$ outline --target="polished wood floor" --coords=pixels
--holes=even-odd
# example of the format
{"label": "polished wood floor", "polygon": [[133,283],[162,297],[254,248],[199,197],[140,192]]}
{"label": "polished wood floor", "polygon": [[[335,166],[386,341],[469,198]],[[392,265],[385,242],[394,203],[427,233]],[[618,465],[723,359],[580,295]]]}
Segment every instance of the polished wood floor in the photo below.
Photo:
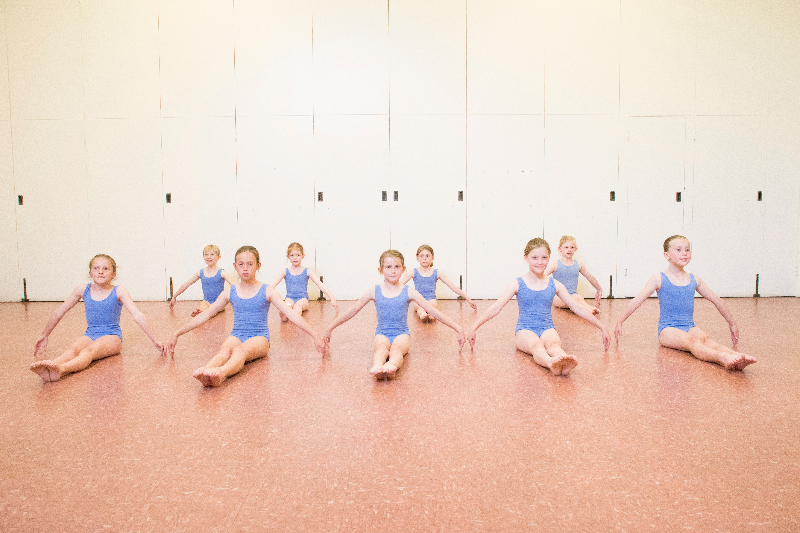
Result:
{"label": "polished wood floor", "polygon": [[[230,310],[180,339],[174,361],[160,356],[124,310],[122,354],[101,361],[57,383],[44,383],[29,370],[35,340],[57,303],[0,303],[0,372],[0,531],[159,531],[385,531],[474,531],[601,532],[605,531],[800,532],[800,298],[726,299],[741,328],[740,350],[760,359],[743,372],[730,372],[656,344],[657,301],[649,300],[627,323],[623,343],[604,354],[598,331],[567,311],[553,314],[565,348],[581,361],[570,377],[554,377],[514,348],[515,301],[479,331],[476,349],[459,354],[455,336],[447,326],[411,321],[412,349],[400,374],[392,381],[375,382],[368,373],[376,314],[372,305],[334,332],[331,356],[322,359],[305,333],[270,314],[272,345],[269,357],[253,363],[219,389],[205,389],[190,374],[212,356],[233,326]],[[180,301],[172,315],[166,303],[139,303],[152,325],[165,337],[187,318],[192,303]],[[49,354],[54,357],[86,328],[81,304],[69,313],[51,336]],[[707,301],[697,300],[696,322],[723,343],[731,342],[725,322]],[[442,310],[468,326],[476,315],[463,302],[443,301]],[[313,302],[306,318],[320,329],[334,316],[329,304]],[[600,317],[611,327],[628,300],[605,300]],[[479,312],[492,302],[480,301]]]}

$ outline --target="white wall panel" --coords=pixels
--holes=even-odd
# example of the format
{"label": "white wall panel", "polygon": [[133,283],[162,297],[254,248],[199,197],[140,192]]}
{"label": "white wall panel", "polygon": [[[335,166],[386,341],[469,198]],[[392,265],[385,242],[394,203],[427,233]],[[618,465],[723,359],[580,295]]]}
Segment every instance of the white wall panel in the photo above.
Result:
{"label": "white wall panel", "polygon": [[770,41],[770,5],[763,2],[720,3],[713,0],[701,0],[698,4],[696,77],[697,75],[697,114],[714,115],[767,113],[770,107],[771,58]]}
{"label": "white wall panel", "polygon": [[158,2],[154,0],[131,2],[108,2],[101,0],[84,0],[81,4],[82,24],[84,84],[86,103],[86,117],[91,118],[157,118],[159,114],[159,76],[158,25],[159,21]]}
{"label": "white wall panel", "polygon": [[0,121],[10,121],[9,73],[8,50],[8,37],[7,26],[8,28],[5,6],[5,0],[1,4],[3,8],[0,12]]}
{"label": "white wall panel", "polygon": [[547,0],[545,10],[545,109],[547,114],[617,114],[619,106],[620,7],[619,0],[600,0],[589,3],[582,0]]}
{"label": "white wall panel", "polygon": [[82,75],[80,3],[67,0],[47,0],[39,2],[6,2],[10,91],[13,119],[77,119],[83,117],[83,84]]}
{"label": "white wall panel", "polygon": [[470,116],[467,126],[467,284],[465,288],[472,298],[497,298],[509,282],[527,271],[522,254],[527,241],[542,234],[543,224],[541,191],[543,186],[543,132],[541,116]]}
{"label": "white wall panel", "polygon": [[[304,248],[306,255],[303,265],[315,269],[313,132],[311,117],[240,117],[237,121],[237,176],[238,238],[241,243],[256,246],[261,255],[262,269],[260,279],[269,284],[278,272],[287,265],[286,250],[290,242],[299,242]],[[285,285],[281,283],[280,292],[285,294]],[[323,269],[319,273],[324,276],[327,271]],[[319,294],[309,294],[313,298]]]}
{"label": "white wall panel", "polygon": [[55,301],[65,299],[78,283],[88,282],[89,261],[93,255],[89,249],[89,239],[87,207],[93,200],[87,188],[83,121],[36,121],[16,121],[12,124],[13,136],[14,177],[18,196],[23,194],[24,204],[17,209],[17,234],[19,241],[20,276],[27,278],[28,299]]}
{"label": "white wall panel", "polygon": [[[553,259],[558,257],[557,246],[562,235],[570,235],[576,238],[579,249],[577,256],[598,280],[607,296],[609,291],[609,275],[616,278],[617,250],[618,203],[610,201],[610,191],[618,189],[618,166],[619,146],[617,117],[599,116],[548,116],[545,124],[544,183],[540,193],[543,202],[544,224],[544,236],[550,245]],[[595,290],[581,276],[578,291],[587,296],[594,295]]]}
{"label": "white wall panel", "polygon": [[621,6],[622,24],[621,60],[620,71],[620,102],[622,115],[691,115],[694,111],[695,83],[696,24],[695,3],[686,1],[662,2],[657,0],[637,1],[625,0]]}
{"label": "white wall panel", "polygon": [[770,103],[771,112],[777,114],[800,115],[800,63],[800,2],[773,0],[771,4],[772,9],[770,15],[769,26],[770,30],[767,36],[769,40],[770,64],[771,68],[769,81]]}
{"label": "white wall panel", "polygon": [[389,232],[391,224],[403,222],[395,219],[389,202],[381,202],[381,191],[389,189],[389,159],[388,116],[324,116],[316,117],[314,138],[316,191],[323,193],[323,202],[316,202],[315,209],[316,243],[316,263],[320,272],[332,272],[325,279],[326,284],[338,299],[358,299],[371,284],[379,283],[382,279],[378,272],[378,256],[390,246]]}
{"label": "white wall panel", "polygon": [[[620,257],[615,295],[621,297],[631,297],[637,294],[653,274],[666,268],[667,264],[663,257],[663,240],[674,234],[688,235],[689,225],[684,223],[685,218],[691,218],[691,196],[686,189],[687,171],[690,180],[692,169],[691,148],[694,133],[685,117],[632,117],[627,120],[626,138],[621,146],[620,157],[620,186],[617,192],[617,201],[621,207],[620,242]],[[675,195],[681,191],[681,202],[677,202]]]}
{"label": "white wall panel", "polygon": [[[199,118],[195,119],[162,119],[162,146],[164,191],[172,195],[172,203],[164,205],[166,271],[176,289],[203,266],[202,252],[205,245],[216,244],[221,249],[222,259],[219,265],[231,271],[234,260],[233,254],[238,247],[235,169],[235,141],[234,120],[230,118]],[[198,282],[183,294],[181,299],[202,299],[202,292]]]}
{"label": "white wall panel", "polygon": [[464,114],[466,107],[466,17],[464,0],[446,0],[439,2],[431,2],[424,0],[406,0],[392,3],[389,8],[389,30],[391,109],[393,114]]}
{"label": "white wall panel", "polygon": [[160,68],[162,117],[234,116],[234,56],[233,3],[210,0],[195,0],[188,9],[185,3],[162,2],[159,6],[159,28]]}
{"label": "white wall panel", "polygon": [[[436,267],[458,285],[461,276],[466,288],[466,201],[458,201],[458,191],[466,191],[466,125],[464,116],[393,116],[391,126],[391,191],[399,190],[399,201],[392,201],[391,246],[404,254],[409,271],[418,265],[415,258],[417,247],[428,243],[434,250]],[[437,295],[446,298],[458,297],[448,287],[437,284]]]}
{"label": "white wall panel", "polygon": [[696,147],[694,181],[693,230],[689,236],[692,242],[693,256],[690,270],[702,277],[717,294],[724,296],[752,296],[755,291],[756,276],[763,267],[764,221],[764,202],[757,202],[757,191],[764,189],[768,170],[766,164],[771,142],[769,135],[769,120],[765,117],[698,117],[696,124]]}
{"label": "white wall panel", "polygon": [[314,45],[313,52],[314,106],[316,114],[388,114],[389,95],[388,7],[388,3],[368,0],[322,0],[314,3]]}
{"label": "white wall panel", "polygon": [[764,246],[765,258],[761,272],[759,293],[764,296],[800,296],[800,287],[798,277],[799,263],[792,260],[800,254],[800,117],[783,118],[771,117],[769,121],[769,136],[770,140],[767,156],[767,170],[763,200],[764,204],[763,209],[765,217]]}
{"label": "white wall panel", "polygon": [[236,58],[235,72],[236,84],[236,104],[238,116],[271,115],[311,115],[313,110],[312,52],[312,0],[301,0],[284,3],[253,0],[237,0],[234,5],[234,15]]}
{"label": "white wall panel", "polygon": [[19,273],[18,266],[16,213],[17,195],[15,189],[12,159],[11,126],[9,121],[0,121],[0,248],[3,252],[0,261],[0,301],[19,301],[22,297],[22,279]]}
{"label": "white wall panel", "polygon": [[467,2],[468,54],[468,111],[472,114],[542,114],[544,102],[544,39],[545,17],[544,0],[514,0],[504,1],[501,8],[492,0],[479,0]]}
{"label": "white wall panel", "polygon": [[88,206],[89,246],[91,254],[106,253],[114,258],[118,266],[117,283],[126,287],[135,300],[163,300],[166,295],[164,244],[164,201],[161,170],[161,137],[158,119],[122,120],[86,120],[87,185],[91,201]]}

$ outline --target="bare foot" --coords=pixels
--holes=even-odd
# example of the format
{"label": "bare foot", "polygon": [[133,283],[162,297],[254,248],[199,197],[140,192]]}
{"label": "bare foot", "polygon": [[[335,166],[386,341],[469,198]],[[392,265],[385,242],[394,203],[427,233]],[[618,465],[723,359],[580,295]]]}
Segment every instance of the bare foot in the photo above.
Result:
{"label": "bare foot", "polygon": [[578,362],[574,356],[567,354],[563,356],[553,358],[551,362],[551,370],[554,375],[559,376],[557,375],[567,376],[578,364]]}
{"label": "bare foot", "polygon": [[288,320],[288,316],[281,312],[279,312],[280,318],[282,323],[283,322],[287,322]]}
{"label": "bare foot", "polygon": [[224,382],[225,378],[220,372],[220,368],[205,368],[202,373],[195,376],[205,387],[219,387]]}
{"label": "bare foot", "polygon": [[393,363],[387,362],[382,367],[382,371],[387,379],[393,378],[398,369]]}
{"label": "bare foot", "polygon": [[59,365],[51,360],[35,361],[30,367],[31,371],[35,372],[45,382],[52,382],[57,381],[62,378],[62,374],[58,367]]}
{"label": "bare foot", "polygon": [[201,313],[202,311],[203,310],[199,308],[195,308],[193,312],[191,314],[192,317],[194,317]]}
{"label": "bare foot", "polygon": [[600,313],[600,311],[598,308],[591,306],[590,307],[591,311],[593,315],[596,315]]}
{"label": "bare foot", "polygon": [[370,373],[376,377],[376,379],[383,379],[384,375],[383,370],[383,365],[381,364],[376,364],[370,369]]}
{"label": "bare foot", "polygon": [[735,371],[741,371],[746,367],[757,362],[757,359],[751,356],[744,354],[730,354],[730,358],[725,365],[726,370]]}

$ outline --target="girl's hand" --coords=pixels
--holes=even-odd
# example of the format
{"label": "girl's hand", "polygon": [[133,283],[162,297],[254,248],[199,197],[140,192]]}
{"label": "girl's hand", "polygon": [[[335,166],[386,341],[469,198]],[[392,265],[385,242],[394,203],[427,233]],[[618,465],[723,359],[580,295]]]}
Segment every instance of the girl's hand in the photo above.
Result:
{"label": "girl's hand", "polygon": [[738,344],[739,332],[737,326],[734,324],[730,326],[730,329],[733,347],[736,348],[737,344]]}
{"label": "girl's hand", "polygon": [[338,302],[334,299],[332,297],[331,302],[331,304],[334,308],[336,312],[335,316],[337,316],[339,312]]}
{"label": "girl's hand", "polygon": [[40,360],[39,353],[43,354],[45,353],[48,341],[48,336],[42,334],[37,340],[35,345],[34,356],[35,360]]}
{"label": "girl's hand", "polygon": [[314,334],[313,337],[316,348],[318,352],[324,356],[327,350],[327,345],[323,338],[316,334]]}
{"label": "girl's hand", "polygon": [[170,310],[173,311],[176,300],[176,298],[177,297],[173,296],[170,301],[169,304]]}
{"label": "girl's hand", "polygon": [[470,306],[472,307],[473,311],[477,311],[477,305],[473,300],[468,298],[467,300]]}
{"label": "girl's hand", "polygon": [[616,324],[615,331],[615,335],[616,343],[618,346],[620,336],[622,336],[622,324],[623,323],[619,322]]}
{"label": "girl's hand", "polygon": [[330,329],[326,329],[322,334],[322,339],[326,346],[330,347],[330,341],[332,332]]}
{"label": "girl's hand", "polygon": [[596,292],[595,298],[596,304],[596,306],[599,310],[600,305],[600,301],[603,293],[602,289],[598,289]]}
{"label": "girl's hand", "polygon": [[610,344],[610,337],[608,332],[605,326],[601,326],[601,331],[603,339],[604,351],[608,351]]}
{"label": "girl's hand", "polygon": [[174,334],[173,336],[163,348],[164,350],[164,354],[167,355],[167,352],[174,360],[174,352],[176,344],[178,339],[178,335]]}
{"label": "girl's hand", "polygon": [[474,346],[476,341],[476,332],[474,329],[470,329],[467,333],[466,335],[466,339],[469,343],[472,349],[473,348],[474,350]]}
{"label": "girl's hand", "polygon": [[457,334],[459,346],[459,352],[460,354],[465,343],[465,337],[464,333],[463,328],[459,327],[458,331],[457,329]]}
{"label": "girl's hand", "polygon": [[153,341],[156,347],[162,355],[165,355],[165,345],[158,339],[157,339]]}

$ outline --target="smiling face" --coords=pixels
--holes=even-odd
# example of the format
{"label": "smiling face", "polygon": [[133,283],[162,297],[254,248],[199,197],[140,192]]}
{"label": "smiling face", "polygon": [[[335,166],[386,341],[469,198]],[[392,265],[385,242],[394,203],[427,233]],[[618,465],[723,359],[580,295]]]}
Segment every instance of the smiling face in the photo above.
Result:
{"label": "smiling face", "polygon": [[668,245],[668,249],[664,254],[665,257],[670,263],[680,267],[686,266],[691,261],[691,247],[689,241],[684,238],[680,237],[671,240]]}
{"label": "smiling face", "polygon": [[239,276],[243,281],[247,281],[255,279],[255,275],[260,268],[260,264],[254,253],[248,251],[244,251],[237,254],[234,266]]}
{"label": "smiling face", "polygon": [[98,256],[93,259],[90,266],[90,270],[89,274],[94,283],[98,285],[104,285],[111,282],[114,278],[116,273],[115,270],[115,265],[107,258]]}
{"label": "smiling face", "polygon": [[288,253],[288,258],[293,267],[299,267],[304,257],[304,255],[301,251],[297,250],[293,250]]}
{"label": "smiling face", "polygon": [[209,267],[216,264],[220,257],[219,253],[215,251],[210,249],[206,249],[203,253],[203,257],[205,262]]}
{"label": "smiling face", "polygon": [[542,246],[542,247],[533,248],[525,257],[525,259],[528,264],[530,271],[538,275],[543,274],[546,269],[549,262],[550,254],[547,248]]}
{"label": "smiling face", "polygon": [[558,249],[562,257],[569,259],[573,259],[572,258],[577,250],[577,246],[576,241],[572,240],[564,243],[560,245]]}

